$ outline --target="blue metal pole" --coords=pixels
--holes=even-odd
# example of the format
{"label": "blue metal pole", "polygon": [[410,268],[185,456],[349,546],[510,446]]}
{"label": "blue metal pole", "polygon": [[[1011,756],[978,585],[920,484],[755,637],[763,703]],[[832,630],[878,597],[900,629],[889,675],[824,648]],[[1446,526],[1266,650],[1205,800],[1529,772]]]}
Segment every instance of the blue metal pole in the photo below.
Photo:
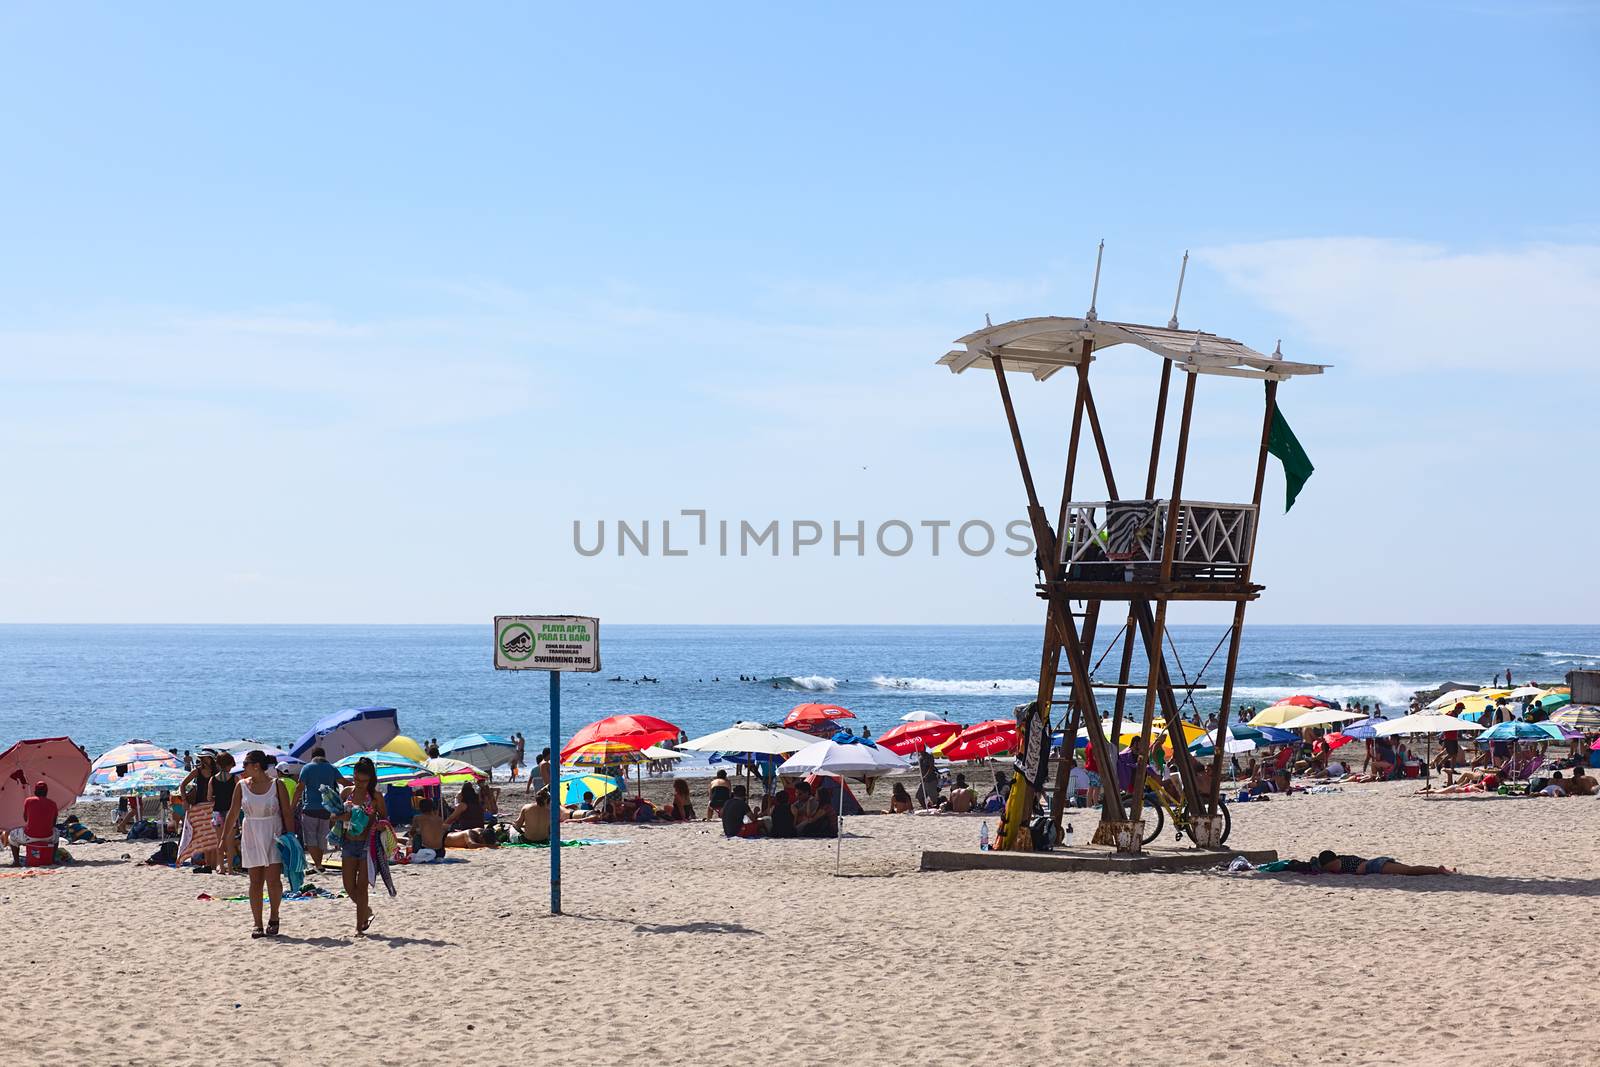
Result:
{"label": "blue metal pole", "polygon": [[551,780],[550,817],[551,915],[561,915],[560,888],[560,849],[561,845],[560,828],[561,799],[560,714],[560,671],[550,671],[550,758]]}

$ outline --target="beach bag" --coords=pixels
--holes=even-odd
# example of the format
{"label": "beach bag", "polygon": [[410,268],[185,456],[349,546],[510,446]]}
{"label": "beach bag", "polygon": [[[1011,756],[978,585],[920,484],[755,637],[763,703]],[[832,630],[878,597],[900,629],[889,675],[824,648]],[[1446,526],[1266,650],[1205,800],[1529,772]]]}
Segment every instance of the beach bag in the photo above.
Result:
{"label": "beach bag", "polygon": [[175,866],[177,861],[178,847],[176,841],[166,841],[161,844],[157,851],[150,856],[145,862],[146,865],[162,865]]}
{"label": "beach bag", "polygon": [[1054,846],[1054,825],[1049,816],[1042,815],[1034,819],[1030,826],[1030,833],[1033,851],[1048,851]]}

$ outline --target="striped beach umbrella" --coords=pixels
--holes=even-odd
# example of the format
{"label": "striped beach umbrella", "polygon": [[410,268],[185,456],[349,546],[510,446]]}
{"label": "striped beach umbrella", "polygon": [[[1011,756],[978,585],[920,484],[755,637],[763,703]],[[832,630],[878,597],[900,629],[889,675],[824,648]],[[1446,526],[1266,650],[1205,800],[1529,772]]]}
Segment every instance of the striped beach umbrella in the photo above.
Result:
{"label": "striped beach umbrella", "polygon": [[650,758],[640,749],[619,741],[594,741],[570,752],[563,761],[567,765],[583,767],[599,767],[624,766],[649,762]]}
{"label": "striped beach umbrella", "polygon": [[107,751],[93,762],[89,781],[94,784],[107,785],[121,777],[118,769],[123,768],[123,774],[154,766],[181,767],[181,760],[172,753],[146,740],[130,740]]}
{"label": "striped beach umbrella", "polygon": [[1560,725],[1565,726],[1588,733],[1600,733],[1600,706],[1569,704],[1558,709],[1551,714],[1548,721]]}

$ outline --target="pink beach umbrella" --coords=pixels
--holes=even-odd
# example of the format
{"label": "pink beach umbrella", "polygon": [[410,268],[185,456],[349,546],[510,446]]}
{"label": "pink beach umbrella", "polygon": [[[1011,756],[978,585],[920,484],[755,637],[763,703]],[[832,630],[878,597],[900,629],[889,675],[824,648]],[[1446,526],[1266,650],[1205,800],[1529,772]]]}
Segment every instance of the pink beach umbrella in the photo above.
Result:
{"label": "pink beach umbrella", "polygon": [[33,795],[36,784],[42,781],[47,785],[47,796],[62,809],[69,807],[82,793],[90,774],[90,760],[80,747],[65,737],[19,741],[0,755],[0,825],[7,828],[22,825],[24,801]]}

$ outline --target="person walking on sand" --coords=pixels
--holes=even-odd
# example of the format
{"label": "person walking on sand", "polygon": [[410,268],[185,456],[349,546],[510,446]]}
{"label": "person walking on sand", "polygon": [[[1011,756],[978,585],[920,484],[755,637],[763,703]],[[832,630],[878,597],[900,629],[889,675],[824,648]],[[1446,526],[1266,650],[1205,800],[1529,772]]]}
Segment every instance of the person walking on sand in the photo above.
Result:
{"label": "person walking on sand", "polygon": [[[244,776],[233,792],[233,798],[223,829],[224,841],[231,840],[235,829],[240,828],[242,862],[249,874],[249,897],[254,926],[251,938],[276,937],[279,931],[279,912],[282,895],[281,861],[277,840],[280,834],[294,833],[292,808],[287,789],[281,779],[269,777],[266,771],[278,761],[259,750],[253,750],[244,757]],[[270,901],[270,913],[264,929],[262,920],[262,891],[264,886]]]}
{"label": "person walking on sand", "polygon": [[372,912],[369,900],[370,877],[368,867],[371,838],[377,823],[388,817],[382,796],[376,790],[377,779],[375,766],[369,757],[361,757],[352,769],[352,785],[343,791],[345,811],[333,817],[342,827],[341,867],[344,890],[357,908],[356,934],[363,935],[371,924]]}
{"label": "person walking on sand", "polygon": [[345,783],[339,769],[327,761],[325,749],[319,747],[312,750],[310,760],[301,771],[295,799],[299,817],[299,832],[303,848],[318,872],[323,872],[331,814],[327,808],[322,791],[324,787],[331,787],[337,792]]}

